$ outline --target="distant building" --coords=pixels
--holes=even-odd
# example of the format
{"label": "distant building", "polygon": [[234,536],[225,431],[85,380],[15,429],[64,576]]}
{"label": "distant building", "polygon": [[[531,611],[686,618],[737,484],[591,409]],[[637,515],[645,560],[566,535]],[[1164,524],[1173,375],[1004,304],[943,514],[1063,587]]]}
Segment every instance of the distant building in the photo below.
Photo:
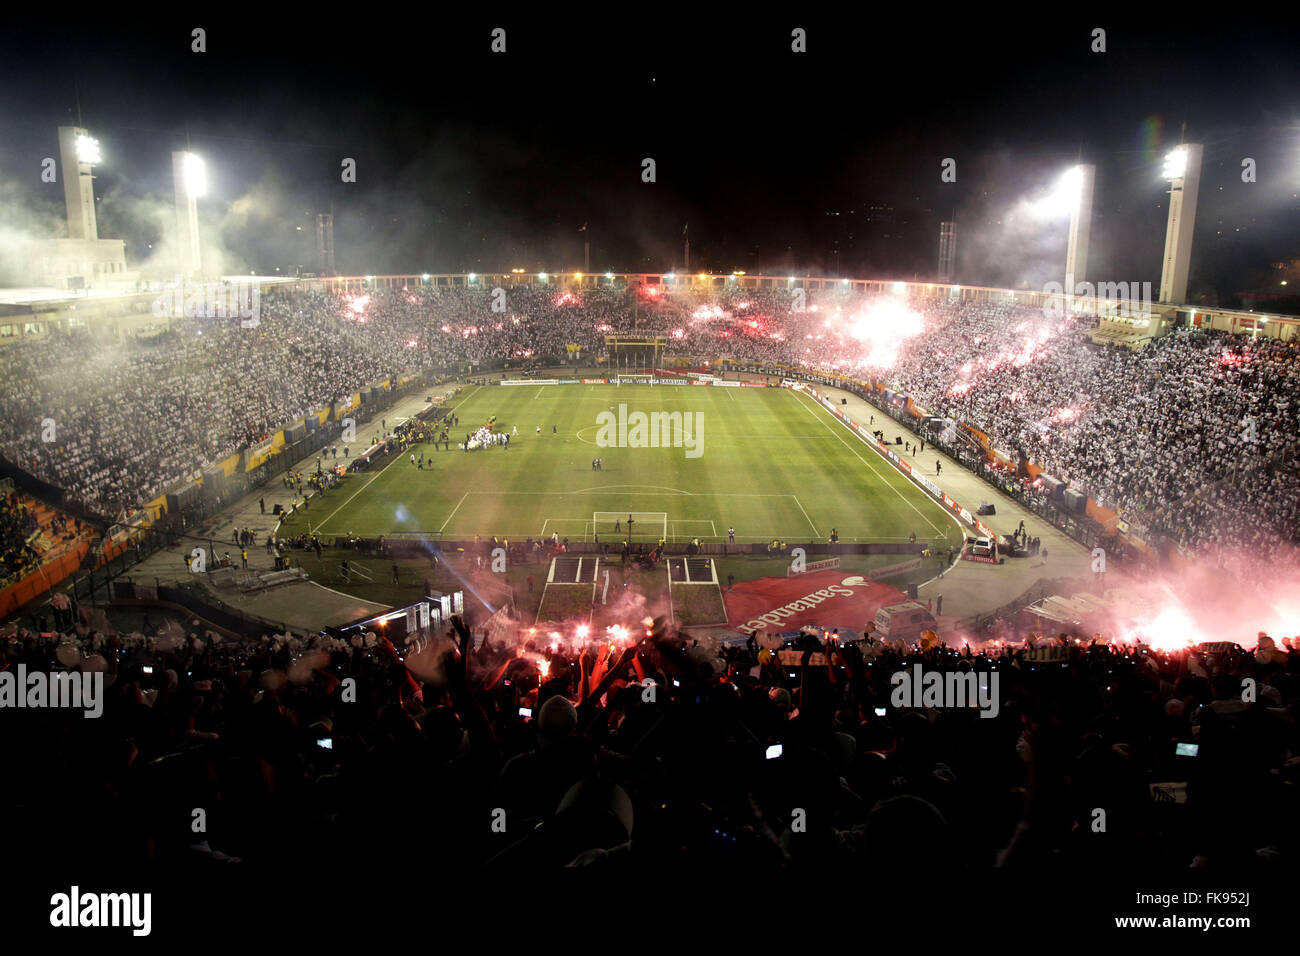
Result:
{"label": "distant building", "polygon": [[78,290],[125,282],[134,283],[138,275],[126,271],[124,239],[85,239],[59,238],[43,240],[31,240],[25,244],[20,255],[20,266],[27,284],[63,290]]}

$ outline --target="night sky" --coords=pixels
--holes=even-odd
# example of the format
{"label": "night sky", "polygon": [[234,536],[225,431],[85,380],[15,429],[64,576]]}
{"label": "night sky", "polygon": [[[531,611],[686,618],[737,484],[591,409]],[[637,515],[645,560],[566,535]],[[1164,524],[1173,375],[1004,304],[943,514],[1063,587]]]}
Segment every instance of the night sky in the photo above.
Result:
{"label": "night sky", "polygon": [[[334,204],[337,269],[349,274],[580,269],[583,222],[590,224],[593,271],[662,271],[682,265],[682,228],[689,221],[692,270],[930,279],[936,268],[939,222],[956,216],[960,282],[1040,287],[1063,271],[1065,223],[1028,225],[1010,215],[1020,200],[1047,189],[1066,166],[1080,160],[1098,165],[1090,278],[1158,283],[1166,212],[1160,161],[1181,136],[1206,145],[1190,295],[1230,302],[1234,293],[1266,285],[1268,264],[1300,257],[1300,36],[1275,30],[1235,34],[1216,25],[1179,33],[1102,14],[1025,21],[997,13],[956,19],[926,8],[864,8],[855,16],[703,16],[685,8],[637,7],[615,14],[555,8],[547,16],[324,13],[305,22],[205,16],[68,30],[48,19],[6,23],[0,41],[0,219],[5,239],[60,227],[62,187],[39,182],[39,161],[56,153],[56,126],[81,119],[104,150],[96,184],[101,237],[124,238],[134,268],[153,255],[171,198],[170,150],[189,143],[207,161],[212,186],[199,211],[223,271],[314,270],[314,215]],[[190,53],[190,29],[205,27],[208,53]],[[339,182],[342,158],[357,159],[357,183]],[[1258,182],[1241,183],[1241,158],[1257,160]],[[1091,53],[1091,29],[1106,28],[1107,53]],[[807,54],[789,50],[794,27],[807,29]],[[957,159],[957,183],[939,181],[944,157]],[[490,52],[492,28],[506,29],[506,54]],[[657,183],[641,182],[641,160],[656,159]]]}

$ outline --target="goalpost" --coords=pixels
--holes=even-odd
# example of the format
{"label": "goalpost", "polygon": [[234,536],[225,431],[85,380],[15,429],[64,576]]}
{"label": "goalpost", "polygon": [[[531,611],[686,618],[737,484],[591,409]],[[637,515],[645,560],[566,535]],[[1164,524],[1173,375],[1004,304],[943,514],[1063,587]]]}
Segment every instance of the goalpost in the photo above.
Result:
{"label": "goalpost", "polygon": [[654,386],[654,376],[646,374],[623,374],[621,373],[616,376],[616,385],[627,384],[641,384]]}
{"label": "goalpost", "polygon": [[[657,541],[662,537],[666,542],[668,535],[668,521],[666,512],[648,512],[632,511],[629,516],[633,519],[632,539],[643,543],[649,540]],[[627,520],[630,512],[617,512],[599,511],[592,514],[592,530],[597,535],[605,535],[607,541],[616,534],[626,537],[628,533]]]}

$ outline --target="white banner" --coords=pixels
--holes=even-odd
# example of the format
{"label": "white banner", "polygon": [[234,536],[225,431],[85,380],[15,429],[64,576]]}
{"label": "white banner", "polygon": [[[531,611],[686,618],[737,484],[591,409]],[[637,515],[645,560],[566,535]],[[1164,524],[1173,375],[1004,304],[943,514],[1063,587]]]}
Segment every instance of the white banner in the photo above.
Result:
{"label": "white banner", "polygon": [[1029,648],[1024,654],[1025,660],[1036,662],[1056,663],[1068,661],[1070,650],[1069,646],[1059,645],[1050,645]]}
{"label": "white banner", "polygon": [[797,571],[792,568],[788,569],[787,576],[789,577],[799,574],[831,569],[839,568],[840,564],[840,557],[834,557],[829,559],[807,563],[802,570]]}
{"label": "white banner", "polygon": [[503,386],[534,386],[555,385],[559,384],[559,380],[551,379],[545,380],[503,380],[499,383]]}
{"label": "white banner", "polygon": [[880,568],[871,571],[868,575],[872,580],[880,580],[897,574],[919,569],[922,565],[922,558],[916,558],[911,560]]}

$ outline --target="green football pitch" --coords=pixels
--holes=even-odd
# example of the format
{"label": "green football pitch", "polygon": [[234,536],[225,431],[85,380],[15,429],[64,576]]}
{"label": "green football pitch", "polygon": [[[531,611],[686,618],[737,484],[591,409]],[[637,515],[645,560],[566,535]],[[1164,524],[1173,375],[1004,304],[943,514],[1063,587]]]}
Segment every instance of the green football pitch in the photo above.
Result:
{"label": "green football pitch", "polygon": [[[734,526],[738,543],[784,539],[789,544],[828,540],[833,528],[843,542],[901,542],[914,533],[919,541],[958,543],[962,532],[947,514],[808,396],[788,389],[620,385],[485,386],[466,389],[454,406],[462,424],[451,435],[452,451],[417,445],[378,470],[348,475],[337,489],[292,522],[292,531],[304,530],[307,520],[320,535],[397,536],[452,540],[496,536],[515,541],[557,535],[572,541],[623,540],[631,514],[634,541],[722,541]],[[684,447],[602,447],[599,416],[621,405],[630,413],[682,412],[701,425],[695,457]],[[510,445],[465,452],[456,446],[495,414],[496,430],[511,433]],[[411,463],[409,455],[426,455],[423,471]],[[597,456],[604,461],[600,471],[591,466]]]}

